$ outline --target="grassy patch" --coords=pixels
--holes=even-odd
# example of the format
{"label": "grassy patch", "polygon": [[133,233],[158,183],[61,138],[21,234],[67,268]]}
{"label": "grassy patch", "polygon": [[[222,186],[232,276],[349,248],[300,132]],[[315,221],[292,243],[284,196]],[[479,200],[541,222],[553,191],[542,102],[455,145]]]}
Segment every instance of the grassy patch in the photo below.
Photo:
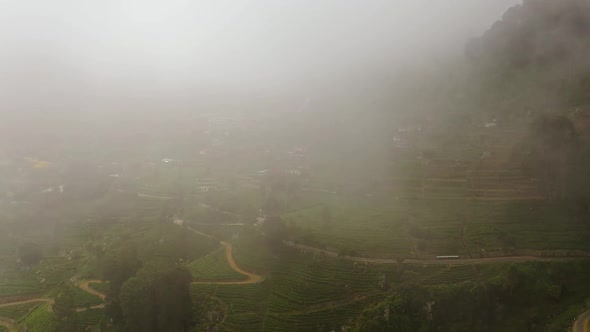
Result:
{"label": "grassy patch", "polygon": [[187,267],[193,276],[195,278],[199,280],[238,280],[245,279],[246,277],[232,269],[226,259],[225,248],[221,248],[209,254],[190,263]]}
{"label": "grassy patch", "polygon": [[72,287],[71,289],[74,301],[75,306],[78,307],[83,307],[90,306],[102,303],[102,300],[97,296],[89,293],[77,287]]}

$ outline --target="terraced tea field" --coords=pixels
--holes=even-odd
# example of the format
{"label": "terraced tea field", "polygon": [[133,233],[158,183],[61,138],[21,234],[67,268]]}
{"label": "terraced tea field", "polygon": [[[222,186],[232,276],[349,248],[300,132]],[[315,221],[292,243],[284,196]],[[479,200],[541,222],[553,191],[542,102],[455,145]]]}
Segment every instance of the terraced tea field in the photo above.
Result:
{"label": "terraced tea field", "polygon": [[306,331],[321,330],[328,331],[341,329],[352,326],[354,322],[354,318],[358,316],[365,308],[381,299],[381,297],[376,296],[371,298],[352,302],[324,309],[305,311],[294,314],[269,314],[264,321],[263,327],[264,331],[282,331],[286,330],[299,331]]}
{"label": "terraced tea field", "polygon": [[78,331],[81,332],[87,331],[88,326],[94,326],[98,325],[101,321],[105,319],[104,309],[92,309],[87,311],[78,312],[76,317],[77,319],[77,323]]}
{"label": "terraced tea field", "polygon": [[[353,252],[359,256],[365,254],[372,257],[431,258],[439,254],[468,255],[466,248],[476,255],[483,250],[488,251],[500,248],[544,250],[553,249],[569,249],[590,250],[590,242],[584,240],[590,237],[590,229],[564,212],[563,207],[557,202],[531,200],[517,201],[489,200],[471,200],[467,202],[459,200],[421,199],[407,200],[385,195],[371,199],[336,194],[317,199],[323,205],[290,212],[282,215],[284,221],[298,227],[300,231],[291,233],[291,239],[315,247],[331,247],[333,251]],[[325,206],[331,213],[331,222],[324,221]]]}
{"label": "terraced tea field", "polygon": [[53,313],[48,310],[49,304],[44,304],[37,307],[32,313],[27,316],[19,326],[25,329],[29,332],[40,332],[53,331],[55,324],[55,318]]}
{"label": "terraced tea field", "polygon": [[[291,330],[314,330],[318,328],[337,328],[351,323],[341,317],[356,317],[364,307],[386,296],[390,285],[404,282],[403,269],[395,265],[388,265],[361,264],[349,261],[330,258],[324,258],[292,250],[288,253],[284,253],[279,262],[270,265],[272,270],[271,276],[262,283],[242,285],[206,284],[194,284],[190,287],[194,299],[219,301],[224,309],[225,317],[221,325],[224,330],[233,331],[276,331],[291,327]],[[406,268],[421,276],[440,270],[432,267],[424,268],[418,266]],[[244,257],[237,248],[235,251],[237,259]],[[246,269],[248,264],[239,263]]]}
{"label": "terraced tea field", "polygon": [[37,303],[29,303],[26,304],[11,306],[0,308],[0,317],[8,318],[16,321],[23,317],[27,315],[33,310],[41,304]]}
{"label": "terraced tea field", "polygon": [[42,292],[44,288],[41,286],[40,279],[31,271],[19,271],[14,267],[4,272],[0,277],[0,296],[15,295],[19,295]]}

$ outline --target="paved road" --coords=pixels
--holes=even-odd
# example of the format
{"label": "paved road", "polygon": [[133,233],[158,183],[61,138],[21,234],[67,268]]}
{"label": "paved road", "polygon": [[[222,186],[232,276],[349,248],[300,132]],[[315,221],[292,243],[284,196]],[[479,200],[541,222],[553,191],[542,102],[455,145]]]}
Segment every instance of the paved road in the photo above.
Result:
{"label": "paved road", "polygon": [[587,311],[583,313],[577,318],[572,327],[572,332],[590,332],[590,329],[588,329],[588,325],[590,318],[590,310]]}

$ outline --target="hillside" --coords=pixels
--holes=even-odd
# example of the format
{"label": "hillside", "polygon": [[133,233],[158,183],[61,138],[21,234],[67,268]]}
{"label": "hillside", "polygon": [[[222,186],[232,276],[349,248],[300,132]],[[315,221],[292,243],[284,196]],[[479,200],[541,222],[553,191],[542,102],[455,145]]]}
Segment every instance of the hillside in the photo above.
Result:
{"label": "hillside", "polygon": [[538,113],[566,107],[575,107],[590,104],[590,56],[590,41],[588,37],[590,30],[590,3],[585,0],[565,0],[561,1],[541,0],[531,0],[512,8],[481,37],[473,40],[466,46],[466,56],[472,67],[473,82],[481,81],[474,92],[473,101],[481,100],[489,102],[489,107],[501,112],[516,114]]}
{"label": "hillside", "polygon": [[[297,96],[294,107],[278,99],[227,93],[217,96],[228,101],[207,108],[205,101],[167,117],[155,111],[124,115],[117,122],[106,113],[88,115],[84,126],[52,136],[33,132],[29,141],[6,140],[0,159],[0,331],[67,332],[94,330],[113,332],[208,331],[422,331],[565,331],[590,303],[590,123],[590,0],[530,0],[508,10],[500,20],[466,46],[464,57],[432,69],[408,70],[396,85],[368,72],[369,85],[353,93],[358,82],[344,82],[306,97]],[[94,131],[79,140],[77,135],[94,125]],[[30,133],[14,129],[17,140]]]}

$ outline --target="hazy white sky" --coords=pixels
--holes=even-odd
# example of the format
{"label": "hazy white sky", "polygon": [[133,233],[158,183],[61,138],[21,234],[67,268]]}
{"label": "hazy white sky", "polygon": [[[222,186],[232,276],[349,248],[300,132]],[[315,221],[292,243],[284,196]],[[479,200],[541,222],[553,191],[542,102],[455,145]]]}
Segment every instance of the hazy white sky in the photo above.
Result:
{"label": "hazy white sky", "polygon": [[219,88],[272,91],[330,76],[346,77],[346,73],[367,70],[392,70],[413,63],[430,60],[442,55],[461,51],[464,43],[469,37],[479,35],[501,16],[504,10],[521,1],[515,0],[160,0],[51,0],[0,0],[0,74],[5,78],[2,87],[11,91],[11,98],[24,98],[22,94],[48,96],[75,92],[81,89],[96,96],[124,91],[138,94],[187,92],[198,87],[212,86]]}

